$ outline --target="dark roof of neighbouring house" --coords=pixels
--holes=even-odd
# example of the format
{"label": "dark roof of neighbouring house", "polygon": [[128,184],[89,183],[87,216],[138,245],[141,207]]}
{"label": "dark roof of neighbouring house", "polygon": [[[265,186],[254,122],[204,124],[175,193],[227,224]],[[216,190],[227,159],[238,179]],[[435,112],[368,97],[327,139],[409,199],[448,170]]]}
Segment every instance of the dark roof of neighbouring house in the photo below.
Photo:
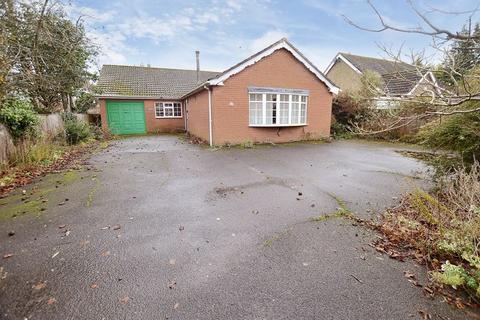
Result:
{"label": "dark roof of neighbouring house", "polygon": [[385,86],[385,90],[387,94],[395,96],[407,94],[417,85],[422,78],[422,75],[416,69],[411,71],[400,71],[381,75]]}
{"label": "dark roof of neighbouring house", "polygon": [[380,75],[387,74],[392,74],[397,72],[410,71],[416,70],[414,66],[400,61],[396,61],[378,58],[355,55],[348,53],[339,52],[344,57],[349,61],[362,72],[369,70],[379,73]]}
{"label": "dark roof of neighbouring house", "polygon": [[398,96],[408,94],[418,83],[422,79],[423,75],[415,66],[408,64],[404,62],[356,55],[348,53],[340,52],[337,56],[341,55],[351,63],[356,68],[363,73],[368,70],[378,73],[381,77],[385,85],[384,90],[389,95]]}
{"label": "dark roof of neighbouring house", "polygon": [[174,69],[150,67],[131,66],[121,65],[103,65],[97,85],[101,97],[130,97],[128,96],[136,97],[174,99],[178,99],[198,86],[199,84],[217,76],[218,72],[204,71],[199,72],[198,82],[197,79],[197,70]]}

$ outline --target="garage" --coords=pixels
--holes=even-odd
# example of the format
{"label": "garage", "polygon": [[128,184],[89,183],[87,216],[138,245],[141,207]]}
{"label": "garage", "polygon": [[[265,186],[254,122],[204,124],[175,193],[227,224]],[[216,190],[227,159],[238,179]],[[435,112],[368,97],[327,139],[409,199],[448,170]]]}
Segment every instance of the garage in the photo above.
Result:
{"label": "garage", "polygon": [[144,105],[143,101],[107,101],[106,104],[108,124],[108,128],[112,134],[141,134],[146,133],[146,129]]}

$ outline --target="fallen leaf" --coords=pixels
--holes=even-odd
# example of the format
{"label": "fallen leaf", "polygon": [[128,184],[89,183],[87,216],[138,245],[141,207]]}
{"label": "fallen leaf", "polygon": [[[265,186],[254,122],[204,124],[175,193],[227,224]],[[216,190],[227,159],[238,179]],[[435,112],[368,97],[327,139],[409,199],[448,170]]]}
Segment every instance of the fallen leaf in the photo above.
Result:
{"label": "fallen leaf", "polygon": [[455,298],[455,306],[459,309],[465,309],[465,306],[461,300],[462,299],[457,298],[456,300]]}
{"label": "fallen leaf", "polygon": [[182,226],[179,226],[179,231],[183,231],[184,230],[184,226],[180,225]]}
{"label": "fallen leaf", "polygon": [[98,288],[98,284],[94,283],[93,282],[90,286],[90,288],[94,289]]}
{"label": "fallen leaf", "polygon": [[407,278],[411,279],[415,279],[415,273],[414,275],[411,271],[407,270],[408,271],[404,271],[404,276]]}
{"label": "fallen leaf", "polygon": [[174,265],[176,264],[176,260],[174,259],[170,259],[169,262],[169,264]]}
{"label": "fallen leaf", "polygon": [[110,229],[110,226],[107,226],[100,228],[100,230],[105,230]]}
{"label": "fallen leaf", "polygon": [[11,253],[9,253],[4,255],[3,254],[3,259],[6,259],[11,257],[15,254]]}
{"label": "fallen leaf", "polygon": [[123,304],[127,304],[129,301],[130,300],[128,296],[126,296],[122,298],[121,297],[120,302]]}
{"label": "fallen leaf", "polygon": [[47,301],[47,304],[50,305],[51,305],[57,302],[55,298],[54,297],[50,297]]}
{"label": "fallen leaf", "polygon": [[105,256],[109,256],[110,255],[110,251],[106,251],[101,254],[101,255],[105,257]]}
{"label": "fallen leaf", "polygon": [[62,224],[57,227],[60,229],[67,227],[66,226],[66,224]]}
{"label": "fallen leaf", "polygon": [[117,230],[121,229],[121,226],[119,225],[114,225],[112,228],[113,230]]}
{"label": "fallen leaf", "polygon": [[46,287],[46,282],[40,282],[32,287],[34,288],[32,289],[39,290],[40,290]]}
{"label": "fallen leaf", "polygon": [[179,303],[178,302],[174,304],[174,309],[177,309],[179,307]]}

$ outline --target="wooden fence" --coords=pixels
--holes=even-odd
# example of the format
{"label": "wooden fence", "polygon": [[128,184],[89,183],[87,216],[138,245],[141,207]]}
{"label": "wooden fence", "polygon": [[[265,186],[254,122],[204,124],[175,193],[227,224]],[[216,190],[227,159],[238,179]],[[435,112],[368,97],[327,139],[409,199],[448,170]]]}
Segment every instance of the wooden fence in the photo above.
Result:
{"label": "wooden fence", "polygon": [[[40,119],[40,123],[39,127],[42,139],[49,139],[57,135],[64,130],[64,124],[62,119],[61,114],[55,113],[57,114],[39,115]],[[0,167],[7,163],[11,156],[17,152],[17,148],[7,128],[2,124],[0,124]],[[84,114],[76,114],[77,118],[82,121],[88,122],[88,115]]]}

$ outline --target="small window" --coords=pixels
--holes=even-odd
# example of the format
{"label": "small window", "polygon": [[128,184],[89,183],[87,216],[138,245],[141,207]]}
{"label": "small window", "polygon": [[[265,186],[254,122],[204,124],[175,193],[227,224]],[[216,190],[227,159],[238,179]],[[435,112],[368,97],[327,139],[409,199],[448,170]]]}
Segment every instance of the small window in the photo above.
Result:
{"label": "small window", "polygon": [[156,102],[155,105],[155,117],[158,118],[178,118],[182,117],[182,106],[180,102]]}

